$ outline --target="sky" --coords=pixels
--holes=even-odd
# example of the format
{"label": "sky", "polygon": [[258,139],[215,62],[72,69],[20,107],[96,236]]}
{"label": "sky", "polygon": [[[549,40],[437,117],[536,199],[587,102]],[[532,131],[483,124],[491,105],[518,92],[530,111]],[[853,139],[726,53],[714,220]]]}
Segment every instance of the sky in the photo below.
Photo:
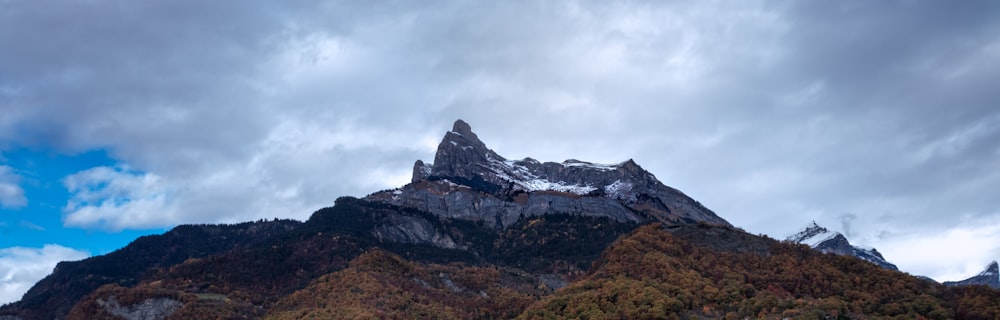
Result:
{"label": "sky", "polygon": [[571,158],[612,164],[630,159],[748,232],[784,239],[812,221],[841,232],[858,245],[876,248],[903,271],[944,281],[967,278],[1000,257],[1000,37],[1000,1],[363,1],[254,1],[0,0],[0,303],[14,301],[58,262],[108,253],[145,234],[158,234],[185,223],[225,223],[274,218],[304,219],[341,196],[360,196],[407,183],[415,160],[431,161],[437,144],[456,119],[465,119],[489,147],[506,157],[559,161]]}

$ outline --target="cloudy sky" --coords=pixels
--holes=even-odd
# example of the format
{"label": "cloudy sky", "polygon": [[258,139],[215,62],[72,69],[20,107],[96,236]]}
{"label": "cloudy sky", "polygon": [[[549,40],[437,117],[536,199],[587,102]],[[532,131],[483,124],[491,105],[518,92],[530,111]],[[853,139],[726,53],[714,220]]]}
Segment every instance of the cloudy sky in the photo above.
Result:
{"label": "cloudy sky", "polygon": [[278,217],[303,219],[343,195],[359,196],[407,182],[415,159],[432,160],[436,145],[455,119],[464,118],[490,147],[509,158],[533,157],[545,161],[580,160],[613,163],[632,158],[667,184],[680,189],[747,231],[782,238],[813,221],[845,233],[857,244],[876,248],[904,271],[949,281],[970,276],[1000,257],[1000,12],[996,1],[710,1],[368,2],[124,1],[103,0],[71,1],[0,0],[0,302],[15,300],[57,262],[106,253],[143,234],[160,233],[178,224],[232,222]]}

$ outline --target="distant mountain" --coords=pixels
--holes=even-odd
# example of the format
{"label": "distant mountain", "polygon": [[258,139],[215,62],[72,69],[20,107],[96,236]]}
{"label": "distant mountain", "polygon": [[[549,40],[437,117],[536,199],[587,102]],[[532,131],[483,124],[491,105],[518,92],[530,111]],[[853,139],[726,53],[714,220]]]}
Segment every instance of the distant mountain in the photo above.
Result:
{"label": "distant mountain", "polygon": [[814,220],[800,232],[790,236],[785,240],[791,242],[805,244],[815,249],[825,253],[831,253],[848,256],[852,256],[890,270],[899,270],[895,265],[886,261],[882,255],[875,249],[866,249],[852,245],[843,234],[831,231],[818,225]]}
{"label": "distant mountain", "polygon": [[993,261],[988,265],[986,269],[975,276],[960,281],[944,282],[944,285],[951,286],[985,285],[994,288],[1000,288],[1000,268],[998,265],[997,261]]}

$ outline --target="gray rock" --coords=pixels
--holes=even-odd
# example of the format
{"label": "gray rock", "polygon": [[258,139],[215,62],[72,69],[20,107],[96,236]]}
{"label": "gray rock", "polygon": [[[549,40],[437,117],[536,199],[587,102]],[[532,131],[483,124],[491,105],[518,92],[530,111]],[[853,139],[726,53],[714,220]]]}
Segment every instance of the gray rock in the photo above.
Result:
{"label": "gray rock", "polygon": [[107,299],[109,300],[98,299],[97,303],[101,306],[108,312],[113,315],[121,317],[127,320],[157,320],[164,319],[182,307],[182,303],[176,300],[165,298],[153,298],[147,299],[137,304],[129,306],[121,306],[114,296]]}
{"label": "gray rock", "polygon": [[432,166],[425,164],[422,160],[417,160],[414,165],[412,177],[410,182],[415,182],[428,179],[432,171]]}
{"label": "gray rock", "polygon": [[459,245],[449,236],[442,234],[428,221],[419,217],[405,216],[397,214],[390,214],[387,218],[387,223],[380,225],[374,230],[373,235],[381,241],[388,241],[401,243],[418,244],[428,244],[447,249],[465,249],[465,246]]}
{"label": "gray rock", "polygon": [[570,282],[557,274],[541,274],[536,276],[539,282],[544,285],[548,288],[553,291],[561,289],[567,286]]}

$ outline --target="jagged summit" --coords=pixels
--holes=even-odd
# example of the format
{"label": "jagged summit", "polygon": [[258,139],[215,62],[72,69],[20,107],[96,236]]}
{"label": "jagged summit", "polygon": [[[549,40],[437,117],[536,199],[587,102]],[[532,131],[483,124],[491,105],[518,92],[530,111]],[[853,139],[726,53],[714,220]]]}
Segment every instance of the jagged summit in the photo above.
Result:
{"label": "jagged summit", "polygon": [[541,162],[535,159],[509,160],[488,148],[464,120],[456,120],[451,131],[446,132],[437,150],[433,163],[415,162],[410,184],[396,190],[372,194],[366,199],[415,208],[446,216],[485,221],[498,226],[506,226],[523,216],[559,213],[594,216],[608,216],[620,221],[659,221],[673,224],[702,222],[729,226],[727,222],[697,202],[677,190],[663,184],[631,159],[617,164],[599,164],[573,159],[560,162]]}
{"label": "jagged summit", "polygon": [[656,179],[630,159],[618,164],[598,164],[572,159],[559,163],[549,162],[543,163],[529,157],[521,160],[509,160],[488,148],[472,130],[470,125],[462,120],[457,120],[452,130],[446,133],[438,147],[433,163],[425,163],[419,160],[415,163],[412,182],[429,179],[441,179],[480,181],[490,184],[494,189],[510,191],[558,191],[584,195],[598,190],[598,185],[605,186],[610,185],[622,179],[633,180]]}
{"label": "jagged summit", "polygon": [[824,227],[819,226],[814,220],[801,231],[785,239],[789,242],[805,244],[817,250],[828,253],[834,253],[840,255],[853,256],[891,270],[899,270],[894,264],[890,263],[875,249],[866,249],[852,245],[844,235],[838,232],[834,232]]}
{"label": "jagged summit", "polygon": [[797,243],[807,244],[811,247],[815,247],[819,244],[834,237],[840,233],[831,232],[827,229],[818,225],[814,220],[801,231],[786,238],[786,241]]}
{"label": "jagged summit", "polygon": [[1000,288],[1000,268],[997,261],[992,261],[986,268],[986,269],[975,276],[959,281],[944,282],[945,285],[952,286],[981,285],[985,285],[995,288]]}
{"label": "jagged summit", "polygon": [[429,175],[455,177],[471,177],[477,174],[477,168],[490,165],[490,160],[494,159],[505,160],[487,147],[472,130],[469,124],[459,119],[454,124],[452,130],[447,132],[438,147],[433,164],[424,164],[423,167],[415,166],[414,171],[414,181],[426,179]]}
{"label": "jagged summit", "polygon": [[470,125],[464,121],[459,118],[453,125],[453,129],[448,133],[457,134],[480,146],[485,147],[485,145],[480,141],[478,137],[472,130]]}

